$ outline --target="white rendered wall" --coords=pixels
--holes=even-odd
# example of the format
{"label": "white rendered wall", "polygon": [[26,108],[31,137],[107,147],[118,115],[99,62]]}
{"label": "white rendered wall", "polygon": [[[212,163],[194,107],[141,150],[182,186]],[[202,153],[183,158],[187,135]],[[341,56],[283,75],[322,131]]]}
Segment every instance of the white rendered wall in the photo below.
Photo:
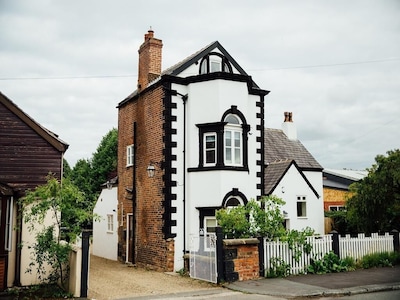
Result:
{"label": "white rendered wall", "polygon": [[[289,220],[289,229],[301,230],[307,227],[309,227],[315,230],[316,234],[324,234],[324,221],[323,202],[322,191],[318,199],[294,165],[292,165],[280,182],[272,194],[282,199],[287,203],[281,208],[287,212],[287,217]],[[306,217],[297,217],[297,196],[306,196]],[[308,175],[317,179],[318,175],[322,177],[321,172],[314,172],[314,175]],[[314,188],[319,192],[320,188],[314,184]],[[321,190],[322,188],[322,178],[321,180]]]}
{"label": "white rendered wall", "polygon": [[[189,233],[197,234],[199,230],[199,211],[196,207],[216,207],[221,206],[224,196],[236,188],[250,200],[256,198],[259,192],[256,185],[262,183],[257,174],[261,168],[255,164],[262,156],[255,151],[261,147],[257,140],[261,133],[255,131],[260,121],[257,116],[261,109],[255,105],[260,100],[259,96],[249,95],[246,82],[235,82],[224,80],[214,80],[205,82],[193,83],[187,86],[173,84],[171,88],[182,94],[188,94],[188,99],[186,103],[186,168],[197,168],[199,164],[199,130],[196,124],[215,122],[220,122],[223,115],[233,104],[245,116],[247,123],[252,127],[248,136],[248,163],[249,171],[238,171],[220,170],[193,172],[186,172],[186,196],[183,195],[183,146],[184,142],[183,131],[183,110],[184,106],[180,96],[173,97],[173,101],[177,103],[177,108],[171,113],[177,117],[177,121],[172,123],[172,127],[177,129],[177,134],[173,136],[173,141],[177,142],[177,147],[173,149],[173,154],[177,156],[177,160],[172,162],[172,167],[177,169],[177,174],[173,175],[173,180],[177,181],[177,186],[171,191],[177,195],[177,200],[173,200],[173,205],[177,207],[177,213],[172,216],[178,223],[173,232],[177,234],[175,241],[175,269],[183,268],[183,251],[188,249]],[[183,209],[184,205],[186,213],[186,222],[185,243],[183,239]]]}
{"label": "white rendered wall", "polygon": [[[117,207],[118,203],[117,198],[117,188],[116,186],[111,189],[103,189],[97,201],[93,212],[99,216],[101,220],[93,222],[93,234],[92,253],[97,256],[112,260],[118,260],[118,236],[117,231],[118,227],[117,212]],[[111,231],[108,230],[108,226],[107,215],[113,215],[113,230]]]}

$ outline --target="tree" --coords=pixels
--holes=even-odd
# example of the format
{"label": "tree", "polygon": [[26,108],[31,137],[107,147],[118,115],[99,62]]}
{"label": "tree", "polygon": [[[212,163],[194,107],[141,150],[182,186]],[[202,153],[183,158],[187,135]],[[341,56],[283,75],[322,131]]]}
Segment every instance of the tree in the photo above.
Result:
{"label": "tree", "polygon": [[387,156],[381,155],[376,155],[375,162],[368,171],[368,176],[351,185],[352,196],[348,199],[346,205],[348,222],[359,231],[369,233],[387,231],[394,229],[400,230],[400,149],[387,151]]}
{"label": "tree", "polygon": [[81,191],[84,192],[92,207],[95,203],[101,190],[101,184],[105,183],[109,179],[110,175],[117,170],[117,160],[118,134],[117,129],[113,128],[103,137],[96,151],[93,155],[91,159],[82,159],[78,160],[71,172],[70,177],[76,186],[78,186]]}
{"label": "tree", "polygon": [[[32,251],[35,263],[31,263],[28,270],[31,273],[36,266],[37,277],[43,282],[57,285],[60,281],[63,286],[68,273],[68,268],[69,254],[71,250],[70,244],[62,241],[61,231],[64,226],[69,229],[64,233],[70,241],[74,242],[81,231],[82,225],[93,218],[92,211],[80,208],[85,201],[84,194],[68,179],[63,179],[62,183],[50,174],[45,185],[36,187],[35,190],[28,191],[25,197],[21,198],[20,203],[23,209],[23,220],[28,226],[30,232],[35,235],[35,243],[31,245],[27,245]],[[46,266],[50,266],[49,272],[46,271]]]}

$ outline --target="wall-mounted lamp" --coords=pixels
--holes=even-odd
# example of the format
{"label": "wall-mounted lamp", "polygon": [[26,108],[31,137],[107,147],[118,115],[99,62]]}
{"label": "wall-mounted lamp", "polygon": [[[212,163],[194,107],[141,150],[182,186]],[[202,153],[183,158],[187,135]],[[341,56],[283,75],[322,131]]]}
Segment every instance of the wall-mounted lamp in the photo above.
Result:
{"label": "wall-mounted lamp", "polygon": [[284,193],[285,193],[285,187],[283,185],[281,188],[281,192]]}
{"label": "wall-mounted lamp", "polygon": [[148,164],[147,170],[147,174],[149,178],[153,178],[155,174],[155,168],[151,163],[149,166]]}
{"label": "wall-mounted lamp", "polygon": [[107,189],[111,190],[113,185],[110,181],[107,181],[106,183]]}
{"label": "wall-mounted lamp", "polygon": [[156,166],[161,169],[163,169],[163,164],[162,162],[158,162],[150,161],[148,166],[146,170],[149,178],[153,178],[155,176],[156,170]]}

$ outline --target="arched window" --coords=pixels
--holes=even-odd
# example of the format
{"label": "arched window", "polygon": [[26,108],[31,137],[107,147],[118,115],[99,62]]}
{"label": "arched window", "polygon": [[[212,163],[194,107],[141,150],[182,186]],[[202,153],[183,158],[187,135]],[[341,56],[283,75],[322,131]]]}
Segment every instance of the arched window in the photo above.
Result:
{"label": "arched window", "polygon": [[236,115],[232,114],[228,114],[224,120],[227,124],[225,125],[224,132],[224,161],[225,165],[238,166],[242,165],[243,146],[242,135],[243,137],[243,132],[240,120]]}
{"label": "arched window", "polygon": [[215,72],[223,72],[232,73],[232,67],[229,62],[222,54],[216,52],[212,52],[203,57],[200,63],[199,74],[205,74]]}

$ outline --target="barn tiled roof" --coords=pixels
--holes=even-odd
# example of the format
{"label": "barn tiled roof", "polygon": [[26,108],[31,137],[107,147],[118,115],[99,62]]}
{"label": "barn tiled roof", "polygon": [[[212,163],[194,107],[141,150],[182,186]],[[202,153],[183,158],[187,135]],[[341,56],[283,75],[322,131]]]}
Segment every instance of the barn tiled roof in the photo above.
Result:
{"label": "barn tiled roof", "polygon": [[277,161],[294,160],[301,169],[305,170],[309,169],[316,170],[322,170],[322,167],[304,146],[299,140],[292,140],[288,139],[284,132],[278,129],[265,128],[264,147],[265,145],[265,163],[270,164]]}

